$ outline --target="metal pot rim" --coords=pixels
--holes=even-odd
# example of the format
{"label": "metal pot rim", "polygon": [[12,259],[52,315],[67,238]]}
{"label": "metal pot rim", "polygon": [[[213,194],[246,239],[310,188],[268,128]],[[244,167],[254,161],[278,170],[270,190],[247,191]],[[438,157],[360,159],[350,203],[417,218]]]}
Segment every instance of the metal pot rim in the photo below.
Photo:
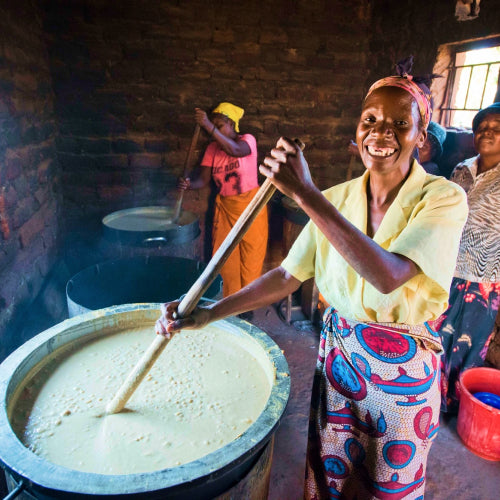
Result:
{"label": "metal pot rim", "polygon": [[[163,298],[156,293],[136,294],[123,293],[123,289],[135,285],[137,280],[155,276],[155,272],[167,272],[169,267],[180,270],[194,282],[208,265],[203,261],[178,257],[151,255],[138,255],[134,256],[109,259],[84,268],[71,277],[66,284],[66,295],[70,317],[90,311],[125,303],[152,303],[157,300],[167,301],[177,299],[181,296],[180,287],[175,287],[180,294],[174,296],[166,293]],[[204,299],[210,299],[220,292],[222,284],[222,278],[218,275],[204,293]],[[116,274],[127,273],[128,278],[120,282],[121,293],[114,293]],[[159,286],[159,282],[155,282],[155,286],[168,291],[172,279],[167,274]],[[94,295],[90,300],[87,294],[91,293],[95,295],[95,288],[106,292],[107,300],[97,300]],[[126,281],[130,278],[130,282]]]}
{"label": "metal pot rim", "polygon": [[[129,215],[155,215],[159,214],[163,217],[167,217],[174,214],[174,210],[167,206],[163,206],[142,206],[119,210],[111,213],[102,218],[102,223],[106,226],[117,231],[146,232],[163,232],[162,229],[147,230],[136,228],[138,229],[115,228],[112,223],[118,219],[125,218]],[[178,225],[181,229],[184,225],[188,225],[197,222],[198,217],[192,212],[185,210],[181,212]]]}
{"label": "metal pot rim", "polygon": [[173,216],[174,212],[172,208],[165,206],[143,206],[141,207],[129,208],[113,212],[105,216],[102,220],[103,233],[106,239],[117,244],[146,246],[155,245],[179,245],[188,243],[196,239],[201,233],[198,216],[192,212],[186,211],[182,211],[180,215],[179,223],[170,225],[165,227],[153,227],[133,228],[121,227],[120,223],[117,228],[112,222],[122,219],[126,219],[129,215],[138,216],[158,215],[162,218],[168,219],[169,216]]}
{"label": "metal pot rim", "polygon": [[278,345],[262,330],[239,319],[232,317],[221,321],[241,330],[244,325],[244,332],[251,336],[260,345],[275,368],[276,377],[266,406],[258,418],[241,436],[225,446],[199,459],[177,467],[145,473],[122,475],[108,475],[82,472],[57,465],[40,458],[23,445],[11,428],[7,412],[9,400],[18,384],[10,384],[17,371],[29,371],[48,354],[57,348],[85,335],[85,326],[90,324],[105,327],[116,324],[121,314],[146,311],[157,317],[160,307],[159,303],[143,304],[128,304],[102,309],[68,319],[37,335],[23,344],[0,364],[0,441],[3,445],[0,451],[0,461],[11,471],[43,488],[82,494],[102,495],[111,494],[135,494],[163,490],[208,480],[215,480],[226,472],[233,462],[243,461],[245,456],[260,449],[266,444],[284,413],[290,393],[290,376],[287,362]]}

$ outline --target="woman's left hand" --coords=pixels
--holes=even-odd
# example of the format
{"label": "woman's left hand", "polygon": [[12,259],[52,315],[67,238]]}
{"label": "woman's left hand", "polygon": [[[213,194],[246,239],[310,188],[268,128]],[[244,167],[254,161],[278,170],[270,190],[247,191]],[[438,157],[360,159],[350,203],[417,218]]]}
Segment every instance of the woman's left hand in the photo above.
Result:
{"label": "woman's left hand", "polygon": [[265,176],[285,195],[293,199],[300,198],[302,193],[310,189],[316,189],[311,177],[308,165],[297,142],[289,139],[281,137],[278,141],[275,148],[271,150],[270,156],[266,156],[263,163],[259,167],[259,171]]}
{"label": "woman's left hand", "polygon": [[210,309],[203,307],[196,307],[190,315],[184,318],[178,318],[178,307],[181,301],[172,301],[161,305],[161,317],[156,321],[155,326],[156,333],[164,336],[170,340],[172,333],[185,329],[192,329],[201,328],[210,322],[211,318]]}

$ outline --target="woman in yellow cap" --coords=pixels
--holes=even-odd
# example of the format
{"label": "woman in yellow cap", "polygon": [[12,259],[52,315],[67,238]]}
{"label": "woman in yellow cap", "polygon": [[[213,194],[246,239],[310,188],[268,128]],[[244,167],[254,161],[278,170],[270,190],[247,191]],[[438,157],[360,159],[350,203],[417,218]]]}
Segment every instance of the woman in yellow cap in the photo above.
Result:
{"label": "woman in yellow cap", "polygon": [[[239,134],[239,122],[244,113],[244,109],[227,102],[222,102],[212,111],[210,119],[205,111],[199,108],[194,109],[196,122],[207,132],[213,141],[208,145],[201,162],[200,175],[195,179],[179,179],[179,189],[199,189],[206,186],[212,177],[217,188],[212,236],[213,252],[217,250],[241,214],[254,196],[258,189],[257,145],[255,137],[250,134]],[[220,272],[223,282],[223,295],[228,296],[234,293],[260,276],[267,248],[268,224],[267,211],[263,210],[258,216],[239,244],[230,256]]]}

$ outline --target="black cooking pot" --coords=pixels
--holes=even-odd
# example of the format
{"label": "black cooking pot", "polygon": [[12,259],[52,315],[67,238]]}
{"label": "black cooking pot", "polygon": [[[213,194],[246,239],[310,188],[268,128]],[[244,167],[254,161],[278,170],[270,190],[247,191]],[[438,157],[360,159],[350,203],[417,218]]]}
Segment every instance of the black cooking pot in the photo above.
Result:
{"label": "black cooking pot", "polygon": [[[205,263],[195,260],[171,257],[147,256],[119,259],[105,262],[94,265],[79,272],[68,281],[66,291],[69,315],[71,317],[94,310],[122,304],[164,302],[175,300],[187,292],[206,267]],[[220,291],[222,282],[221,277],[217,276],[204,295],[208,299],[214,298]]]}
{"label": "black cooking pot", "polygon": [[109,214],[102,219],[105,237],[114,243],[129,245],[157,246],[162,244],[179,245],[190,242],[197,238],[201,234],[198,218],[194,213],[187,211],[181,211],[178,220],[174,221],[175,217],[174,209],[166,206],[147,206],[122,210]]}

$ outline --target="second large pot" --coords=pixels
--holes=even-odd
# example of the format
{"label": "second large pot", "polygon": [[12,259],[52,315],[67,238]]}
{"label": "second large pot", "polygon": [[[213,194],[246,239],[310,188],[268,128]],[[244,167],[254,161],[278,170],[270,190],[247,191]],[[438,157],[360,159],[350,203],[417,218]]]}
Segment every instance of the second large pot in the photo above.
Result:
{"label": "second large pot", "polygon": [[171,222],[175,216],[173,208],[165,206],[145,206],[121,210],[106,215],[102,220],[103,236],[99,243],[100,250],[108,259],[151,255],[189,258],[198,260],[203,256],[199,218],[194,212],[182,211],[176,223]]}
{"label": "second large pot", "polygon": [[[164,302],[175,300],[187,292],[206,267],[205,263],[195,260],[173,257],[143,257],[139,256],[108,261],[91,266],[74,275],[67,283],[66,292],[69,315],[71,317],[94,310],[121,304]],[[204,294],[205,298],[212,299],[220,292],[222,280],[218,275]]]}

